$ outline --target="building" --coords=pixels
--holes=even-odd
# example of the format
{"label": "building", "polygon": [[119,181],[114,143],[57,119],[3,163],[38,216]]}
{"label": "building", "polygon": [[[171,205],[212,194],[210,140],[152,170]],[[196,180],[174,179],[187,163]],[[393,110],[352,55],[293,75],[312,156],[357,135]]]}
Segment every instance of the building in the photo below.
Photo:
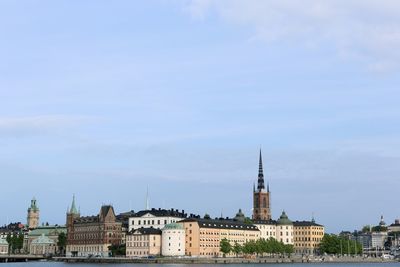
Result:
{"label": "building", "polygon": [[31,204],[27,211],[27,225],[29,229],[33,229],[39,226],[39,209],[37,205],[37,202],[35,198],[34,197],[31,201]]}
{"label": "building", "polygon": [[253,186],[253,220],[271,220],[270,196],[269,185],[268,183],[267,185],[267,189],[265,192],[265,187],[263,171],[262,156],[261,151],[260,149],[259,162],[259,169],[258,174],[257,189]]}
{"label": "building", "polygon": [[29,250],[31,255],[52,255],[56,254],[57,250],[57,243],[52,239],[51,239],[43,234],[42,235],[33,240],[30,244],[30,246]]}
{"label": "building", "polygon": [[259,229],[260,233],[260,238],[267,240],[271,238],[277,239],[276,235],[277,231],[277,224],[276,220],[255,220],[254,223],[255,226]]}
{"label": "building", "polygon": [[157,256],[161,254],[161,237],[162,231],[151,227],[149,228],[143,228],[135,229],[130,232],[126,235],[126,256],[131,258],[136,257],[140,257]]}
{"label": "building", "polygon": [[285,244],[294,244],[293,234],[294,230],[293,223],[288,217],[284,210],[280,217],[277,221],[273,220],[254,220],[254,224],[260,231],[260,238],[266,239],[273,238]]}
{"label": "building", "polygon": [[82,217],[77,210],[75,204],[75,197],[74,199],[71,208],[67,213],[67,237],[66,256],[104,256],[102,257],[109,256],[109,247],[112,245],[120,245],[122,242],[122,223],[116,219],[115,213],[113,207],[110,205],[104,205],[102,206],[98,215]]}
{"label": "building", "polygon": [[231,219],[212,219],[208,217],[200,218],[200,216],[193,216],[178,222],[178,223],[183,224],[185,231],[185,255],[189,256],[212,257],[222,256],[220,249],[220,243],[222,239],[227,238],[233,246],[235,242],[241,245],[251,240],[256,240],[260,238],[260,232],[256,226],[250,224],[246,224],[242,222],[235,221]]}
{"label": "building", "polygon": [[388,228],[388,232],[391,233],[395,232],[400,233],[400,219],[396,219],[394,223],[389,225]]}
{"label": "building", "polygon": [[[54,243],[52,244],[57,244],[59,235],[62,233],[67,234],[67,229],[65,226],[53,225],[43,225],[45,226],[40,226],[30,231],[27,234],[24,240],[24,250],[30,254],[34,254],[31,250],[32,245],[31,247],[32,242],[36,240],[43,241],[48,239],[52,241]],[[50,254],[55,254],[59,252],[57,246],[54,246],[55,250],[50,252],[52,253]],[[46,239],[41,237],[46,237]]]}
{"label": "building", "polygon": [[129,219],[129,231],[130,231],[144,227],[144,228],[148,228],[152,227],[158,229],[162,229],[165,225],[179,221],[187,217],[187,214],[184,213],[184,210],[180,211],[176,209],[172,209],[168,210],[164,209],[157,209],[151,208],[153,209],[148,209],[140,211],[132,215]]}
{"label": "building", "polygon": [[2,239],[8,238],[6,237],[10,235],[13,236],[17,236],[21,234],[24,234],[24,236],[27,232],[24,225],[20,222],[15,222],[17,223],[11,223],[7,225],[0,227],[0,238],[4,238]]}
{"label": "building", "polygon": [[185,230],[182,224],[174,223],[170,223],[172,224],[167,224],[162,230],[162,239],[161,246],[162,252],[160,253],[164,256],[184,256],[185,254]]}
{"label": "building", "polygon": [[8,253],[9,244],[8,243],[6,239],[4,238],[0,238],[0,255],[7,255]]}
{"label": "building", "polygon": [[293,222],[294,230],[294,248],[296,253],[307,254],[314,254],[318,252],[319,246],[324,235],[324,226],[316,223],[314,219],[311,221],[297,221]]}
{"label": "building", "polygon": [[285,212],[286,211],[283,211],[280,217],[277,221],[276,232],[276,239],[281,242],[285,244],[294,244],[293,235],[294,237],[294,228],[293,223],[288,217]]}
{"label": "building", "polygon": [[371,235],[371,248],[381,250],[379,249],[384,249],[386,240],[388,239],[388,235],[387,231],[383,231],[381,232],[372,232]]}

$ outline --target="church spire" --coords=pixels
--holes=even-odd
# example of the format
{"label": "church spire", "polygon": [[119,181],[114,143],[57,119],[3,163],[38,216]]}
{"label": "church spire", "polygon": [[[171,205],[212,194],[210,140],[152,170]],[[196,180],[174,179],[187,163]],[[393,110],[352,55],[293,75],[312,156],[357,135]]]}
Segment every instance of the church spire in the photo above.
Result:
{"label": "church spire", "polygon": [[79,213],[76,207],[75,200],[75,195],[73,195],[73,198],[70,210],[71,215],[72,214],[79,214]]}
{"label": "church spire", "polygon": [[262,159],[262,153],[260,148],[259,161],[259,165],[258,180],[258,184],[257,189],[260,191],[264,189],[265,189],[264,180],[263,170]]}

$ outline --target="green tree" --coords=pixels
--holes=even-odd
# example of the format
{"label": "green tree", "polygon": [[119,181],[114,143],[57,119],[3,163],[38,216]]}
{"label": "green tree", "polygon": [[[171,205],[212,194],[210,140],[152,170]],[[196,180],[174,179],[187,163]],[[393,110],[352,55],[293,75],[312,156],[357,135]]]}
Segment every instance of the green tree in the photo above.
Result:
{"label": "green tree", "polygon": [[253,222],[249,217],[245,217],[244,222],[246,224],[253,224]]}
{"label": "green tree", "polygon": [[232,246],[232,250],[236,255],[237,258],[238,256],[242,251],[242,247],[239,243],[235,242],[233,248]]}
{"label": "green tree", "polygon": [[65,254],[65,250],[67,241],[67,237],[65,233],[63,232],[61,232],[58,236],[57,244],[59,251],[60,254],[63,255]]}
{"label": "green tree", "polygon": [[284,253],[285,253],[290,257],[291,255],[294,251],[294,246],[291,244],[287,244],[285,245],[284,246]]}
{"label": "green tree", "polygon": [[220,250],[223,254],[223,257],[226,257],[226,254],[229,254],[231,252],[232,248],[232,247],[229,241],[225,238],[223,238],[220,242]]}
{"label": "green tree", "polygon": [[112,257],[119,256],[125,256],[126,254],[126,244],[123,244],[119,245],[112,245],[108,247]]}

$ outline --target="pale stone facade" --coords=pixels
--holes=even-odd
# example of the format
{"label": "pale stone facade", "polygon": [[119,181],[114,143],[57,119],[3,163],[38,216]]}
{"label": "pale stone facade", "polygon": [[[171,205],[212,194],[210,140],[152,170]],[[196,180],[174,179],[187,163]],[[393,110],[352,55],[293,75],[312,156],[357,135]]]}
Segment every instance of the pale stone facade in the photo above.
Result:
{"label": "pale stone facade", "polygon": [[141,228],[149,228],[151,227],[157,229],[162,229],[165,225],[179,221],[187,217],[183,210],[181,212],[176,209],[172,209],[168,210],[164,209],[156,209],[152,208],[154,209],[140,211],[136,213],[131,217],[129,219],[129,226],[128,230],[130,231]]}
{"label": "pale stone facade", "polygon": [[267,240],[270,238],[273,238],[285,244],[294,244],[294,233],[293,235],[294,230],[292,221],[289,220],[285,212],[281,212],[283,213],[277,221],[271,220],[262,220],[254,221],[254,225],[260,230],[260,238]]}
{"label": "pale stone facade", "polygon": [[150,228],[138,228],[140,229],[133,230],[126,235],[126,257],[132,258],[136,257],[140,257],[157,256],[161,254],[161,233],[162,233],[160,229]]}
{"label": "pale stone facade", "polygon": [[6,240],[7,239],[0,238],[0,255],[6,255],[8,254],[8,250],[9,246]]}
{"label": "pale stone facade", "polygon": [[319,246],[324,235],[324,225],[317,224],[313,221],[296,221],[293,223],[294,227],[294,248],[296,253],[303,254],[315,254],[318,250]]}
{"label": "pale stone facade", "polygon": [[184,256],[185,254],[185,229],[184,229],[182,224],[174,223],[170,224],[167,224],[162,230],[162,253],[160,253],[164,256]]}
{"label": "pale stone facade", "polygon": [[212,257],[222,256],[220,249],[220,243],[222,239],[226,238],[233,246],[235,242],[241,245],[251,240],[256,240],[260,238],[260,233],[256,226],[243,223],[231,220],[215,219],[202,219],[198,217],[193,217],[177,222],[183,224],[186,233],[185,244],[185,255],[189,256]]}
{"label": "pale stone facade", "polygon": [[31,242],[29,251],[31,255],[53,255],[57,252],[57,247],[56,242],[43,234],[39,237],[38,237]]}

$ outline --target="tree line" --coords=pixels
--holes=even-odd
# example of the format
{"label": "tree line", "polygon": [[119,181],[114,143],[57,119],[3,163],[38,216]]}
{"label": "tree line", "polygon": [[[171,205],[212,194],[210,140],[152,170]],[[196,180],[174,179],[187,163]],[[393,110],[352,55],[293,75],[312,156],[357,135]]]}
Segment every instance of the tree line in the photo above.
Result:
{"label": "tree line", "polygon": [[339,254],[343,255],[344,254],[351,255],[362,254],[362,244],[353,240],[347,239],[349,238],[342,237],[332,234],[325,234],[321,241],[319,248],[321,253],[334,254]]}
{"label": "tree line", "polygon": [[223,254],[225,258],[226,254],[234,253],[238,258],[239,254],[248,255],[252,255],[256,254],[258,256],[264,256],[264,254],[279,254],[284,255],[285,253],[289,255],[294,252],[294,246],[290,244],[285,244],[271,237],[272,238],[266,239],[259,239],[255,241],[253,240],[246,242],[242,245],[236,242],[232,245],[229,240],[225,238],[220,241],[220,250]]}

